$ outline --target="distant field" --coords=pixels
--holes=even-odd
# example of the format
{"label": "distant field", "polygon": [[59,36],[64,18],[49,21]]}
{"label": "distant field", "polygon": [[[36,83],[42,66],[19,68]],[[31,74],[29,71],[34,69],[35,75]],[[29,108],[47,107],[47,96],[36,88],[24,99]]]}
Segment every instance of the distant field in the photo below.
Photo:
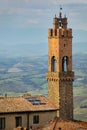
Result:
{"label": "distant field", "polygon": [[[12,96],[16,96],[21,95],[24,93],[38,94],[42,94],[46,96],[47,96],[47,86],[46,75],[45,75],[47,71],[47,56],[43,56],[37,57],[33,56],[31,57],[27,57],[9,58],[5,58],[0,57],[0,96],[6,96],[4,95]],[[86,106],[87,104],[87,54],[77,54],[79,55],[74,55],[73,60],[73,69],[75,72],[75,80],[73,85],[74,101],[74,107],[75,119],[86,120],[87,120],[87,108],[85,107],[81,108],[81,106]]]}

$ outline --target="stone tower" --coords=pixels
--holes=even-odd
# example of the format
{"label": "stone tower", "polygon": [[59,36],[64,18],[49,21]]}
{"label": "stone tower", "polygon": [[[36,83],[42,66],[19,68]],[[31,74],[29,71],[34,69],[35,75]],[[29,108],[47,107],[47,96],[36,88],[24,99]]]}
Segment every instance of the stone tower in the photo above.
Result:
{"label": "stone tower", "polygon": [[53,20],[53,29],[49,29],[48,32],[48,73],[47,71],[46,76],[48,83],[48,97],[51,102],[55,103],[58,108],[57,116],[63,119],[72,120],[73,118],[73,87],[74,73],[72,70],[72,30],[71,28],[67,28],[67,18],[66,16],[62,17],[62,14],[60,9],[59,17],[56,17],[56,14]]}

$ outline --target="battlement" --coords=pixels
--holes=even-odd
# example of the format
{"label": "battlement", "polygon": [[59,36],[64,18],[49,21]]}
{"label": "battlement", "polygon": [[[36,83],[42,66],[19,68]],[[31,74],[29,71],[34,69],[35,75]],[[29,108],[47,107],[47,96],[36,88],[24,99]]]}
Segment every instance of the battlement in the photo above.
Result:
{"label": "battlement", "polygon": [[60,80],[69,80],[73,81],[74,79],[74,72],[72,71],[64,72],[66,71],[59,73]]}
{"label": "battlement", "polygon": [[72,38],[72,29],[70,28],[66,30],[57,28],[58,29],[49,29],[48,32],[48,38],[54,38],[52,37],[59,38],[67,38],[65,37],[70,38]]}
{"label": "battlement", "polygon": [[72,71],[64,72],[66,71],[62,72],[47,72],[46,75],[47,80],[72,80],[73,82],[74,78],[74,72]]}

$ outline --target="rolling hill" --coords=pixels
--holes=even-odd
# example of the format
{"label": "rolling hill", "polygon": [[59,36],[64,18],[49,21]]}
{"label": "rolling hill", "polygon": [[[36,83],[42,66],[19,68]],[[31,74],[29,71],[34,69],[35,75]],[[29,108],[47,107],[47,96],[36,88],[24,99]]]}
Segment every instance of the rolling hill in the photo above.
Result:
{"label": "rolling hill", "polygon": [[[46,96],[47,96],[47,83],[45,73],[46,75],[47,69],[47,56],[32,56],[30,57],[18,57],[14,58],[0,57],[0,96],[4,96],[6,95],[11,96],[15,96],[20,95],[27,92],[27,93],[36,94],[42,94]],[[73,87],[74,99],[74,118],[76,119],[83,120],[87,120],[87,99],[87,59],[87,54],[77,54],[73,56],[73,69],[75,72],[75,79]]]}

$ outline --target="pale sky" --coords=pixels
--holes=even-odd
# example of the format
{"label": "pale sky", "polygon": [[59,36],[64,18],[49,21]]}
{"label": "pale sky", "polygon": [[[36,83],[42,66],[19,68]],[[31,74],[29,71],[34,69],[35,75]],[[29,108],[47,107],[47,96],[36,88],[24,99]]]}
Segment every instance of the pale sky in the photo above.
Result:
{"label": "pale sky", "polygon": [[17,45],[19,47],[29,44],[38,45],[38,43],[42,43],[42,44],[47,42],[47,36],[48,28],[52,28],[53,18],[55,15],[55,13],[58,17],[60,6],[61,4],[62,8],[62,15],[66,15],[68,18],[68,27],[72,28],[73,30],[74,39],[72,40],[75,42],[87,42],[87,0],[0,0],[0,47],[1,45],[0,52],[2,47],[3,50],[5,48],[3,47],[9,46],[9,48]]}

